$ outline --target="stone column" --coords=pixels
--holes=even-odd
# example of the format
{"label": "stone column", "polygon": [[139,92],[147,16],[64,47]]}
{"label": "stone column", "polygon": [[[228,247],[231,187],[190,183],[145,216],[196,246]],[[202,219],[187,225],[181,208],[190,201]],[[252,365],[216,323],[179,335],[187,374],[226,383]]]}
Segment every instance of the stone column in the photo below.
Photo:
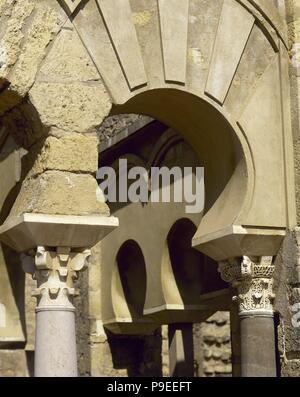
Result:
{"label": "stone column", "polygon": [[231,344],[231,349],[232,371],[232,377],[241,377],[241,339],[240,324],[240,320],[238,312],[238,306],[233,303],[230,309],[230,322]]}
{"label": "stone column", "polygon": [[273,282],[273,274],[274,270],[273,257],[245,257],[239,259],[235,258],[219,264],[219,270],[224,281],[228,282],[237,290],[238,294],[233,299],[239,304],[239,312],[241,339],[241,377],[276,377],[277,373],[276,366],[276,359],[275,336],[273,303],[274,295],[272,290]]}
{"label": "stone column", "polygon": [[87,266],[87,262],[90,255],[90,250],[81,251],[63,247],[52,249],[48,249],[44,247],[38,247],[36,252],[34,264],[28,260],[23,262],[24,270],[32,274],[37,281],[37,288],[33,293],[37,297],[36,318],[35,365],[35,377],[77,377],[77,371],[76,337],[75,326],[75,309],[72,302],[74,296],[78,294],[74,286],[74,280],[78,277],[78,272],[82,270]]}
{"label": "stone column", "polygon": [[171,324],[168,326],[169,348],[169,359],[170,377],[194,377],[194,365],[193,342],[193,324],[189,323],[177,323],[175,324]]}

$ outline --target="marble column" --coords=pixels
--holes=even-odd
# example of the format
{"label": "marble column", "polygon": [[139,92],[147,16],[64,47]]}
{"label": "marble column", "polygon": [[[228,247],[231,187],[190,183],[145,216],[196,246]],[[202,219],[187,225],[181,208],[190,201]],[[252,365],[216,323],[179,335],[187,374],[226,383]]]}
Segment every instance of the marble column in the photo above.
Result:
{"label": "marble column", "polygon": [[240,258],[235,258],[219,264],[219,270],[224,281],[228,282],[237,290],[237,295],[233,299],[238,303],[238,313],[240,322],[241,344],[241,377],[276,377],[277,372],[276,367],[276,353],[273,302],[274,298],[273,287],[273,274],[275,267],[273,263],[273,257],[268,256],[260,257],[244,257]]}
{"label": "marble column", "polygon": [[90,256],[90,250],[80,251],[75,251],[65,247],[61,247],[54,249],[48,249],[44,247],[38,247],[36,251],[34,261],[24,260],[23,263],[24,270],[32,274],[37,281],[37,288],[33,294],[37,297],[36,318],[35,365],[35,377],[77,377],[77,371],[76,337],[75,326],[75,308],[72,302],[74,296],[78,294],[74,286],[74,280],[78,277],[78,272],[87,267],[87,263]]}

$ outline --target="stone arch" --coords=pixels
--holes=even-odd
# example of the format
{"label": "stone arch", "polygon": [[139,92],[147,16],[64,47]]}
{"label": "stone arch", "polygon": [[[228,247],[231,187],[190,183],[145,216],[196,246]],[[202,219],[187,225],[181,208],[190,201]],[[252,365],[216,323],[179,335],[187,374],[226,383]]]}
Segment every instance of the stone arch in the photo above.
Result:
{"label": "stone arch", "polygon": [[[215,0],[208,3],[204,0],[135,0],[117,1],[117,6],[108,0],[60,1],[38,2],[36,15],[48,12],[49,22],[36,41],[34,34],[26,37],[24,49],[20,43],[20,60],[12,65],[8,62],[13,53],[6,55],[1,79],[3,83],[2,102],[15,92],[21,98],[28,98],[48,133],[61,136],[67,132],[86,134],[94,131],[107,115],[132,111],[151,115],[179,130],[206,159],[207,177],[207,203],[206,212],[194,240],[195,245],[216,259],[229,255],[223,244],[221,251],[211,250],[211,241],[221,239],[221,244],[230,235],[238,235],[239,240],[232,253],[235,257],[243,252],[240,241],[245,234],[255,234],[261,228],[271,256],[276,250],[286,227],[295,224],[295,209],[293,185],[293,171],[289,103],[281,99],[288,97],[288,54],[286,48],[286,26],[273,3],[261,0]],[[76,71],[76,75],[66,71],[74,59],[68,59],[69,31],[81,42],[82,50],[88,58],[89,67]],[[24,36],[25,22],[32,23],[30,33],[41,20],[20,17],[15,8],[19,29]],[[24,81],[18,77],[21,70],[29,70],[29,59],[34,61],[33,73]],[[5,25],[3,43],[5,51],[9,49],[10,27]],[[27,51],[33,40],[39,50],[37,56]],[[259,256],[262,250],[251,244],[251,251]],[[81,54],[78,59],[88,59]],[[22,85],[14,84],[19,79]]]}
{"label": "stone arch", "polygon": [[[103,321],[105,326],[115,332],[130,333],[142,333],[154,329],[157,324],[171,323],[175,321],[200,321],[208,316],[216,310],[227,309],[230,304],[230,296],[226,285],[211,282],[208,288],[202,291],[198,283],[196,288],[198,295],[195,300],[196,291],[192,299],[186,300],[180,298],[180,288],[184,287],[188,291],[188,282],[185,278],[181,283],[175,278],[168,249],[167,236],[174,224],[180,223],[180,219],[184,218],[188,224],[193,224],[192,231],[189,235],[189,251],[203,263],[202,259],[204,255],[191,247],[192,236],[201,221],[202,214],[185,214],[184,203],[171,203],[166,204],[162,203],[149,203],[144,205],[140,203],[118,203],[114,206],[110,206],[113,210],[113,215],[119,217],[120,227],[110,234],[103,243],[101,259],[102,277],[106,280],[112,280],[115,276],[119,277],[117,273],[113,276],[111,264],[120,249],[128,239],[136,241],[143,251],[146,266],[147,278],[146,297],[143,314],[139,319],[132,318],[125,297],[111,290],[112,282],[107,282],[102,285],[102,308],[104,314]],[[142,160],[139,156],[143,153],[147,169],[154,165],[160,167],[168,165],[170,167],[176,166],[181,167],[187,166],[194,167],[199,164],[199,159],[195,152],[181,136],[166,126],[160,129],[153,148],[148,140],[153,143],[153,138],[147,133],[152,128],[149,124],[142,134],[146,141],[136,154],[137,142],[144,142],[139,132],[132,142],[132,149],[135,155],[124,154],[128,148],[125,140],[118,148],[112,149],[112,153],[107,155],[101,165],[117,164],[116,158],[128,159],[128,165],[140,165]],[[185,227],[178,228],[176,235],[176,240],[186,233]],[[211,275],[215,269],[212,265],[208,270],[207,275]],[[117,306],[123,307],[125,311],[121,312],[116,310]],[[214,273],[216,280],[220,281],[219,275]],[[114,297],[114,305],[111,303]],[[147,151],[144,150],[147,145]]]}
{"label": "stone arch", "polygon": [[220,278],[218,274],[216,263],[210,258],[206,256],[192,247],[192,238],[197,229],[195,218],[179,217],[171,226],[168,231],[162,251],[160,273],[164,303],[161,307],[143,311],[153,318],[158,318],[163,322],[170,324],[174,322],[199,322],[203,321],[218,310],[227,310],[230,306],[230,300],[227,286]]}
{"label": "stone arch", "polygon": [[[106,328],[110,331],[116,334],[131,335],[144,335],[151,334],[159,325],[143,315],[143,311],[147,292],[147,284],[149,276],[149,269],[146,269],[145,255],[138,237],[138,232],[135,236],[132,230],[125,235],[119,234],[117,229],[117,235],[112,233],[102,246],[101,258],[97,258],[103,262],[102,271],[102,276],[108,281],[101,286],[103,321]],[[120,156],[127,161],[128,169],[137,166],[147,167],[143,157],[130,153]],[[131,205],[139,205],[139,203],[120,203],[109,203],[112,214]],[[118,181],[119,169],[119,162],[115,159],[110,165],[115,169]],[[135,224],[131,219],[131,226]],[[120,224],[126,223],[124,219]],[[114,241],[113,245],[110,244]]]}
{"label": "stone arch", "polygon": [[[295,223],[295,208],[292,184],[283,183],[293,178],[293,168],[288,159],[291,146],[290,117],[282,99],[288,91],[288,79],[286,41],[286,27],[276,7],[269,2],[228,0],[205,2],[205,8],[202,0],[178,1],[151,0],[142,2],[133,0],[118,3],[116,7],[106,0],[79,3],[70,10],[73,25],[98,69],[113,103],[111,114],[134,112],[150,115],[179,130],[196,149],[201,151],[198,134],[202,127],[207,130],[207,145],[203,143],[202,152],[216,157],[220,163],[219,172],[212,173],[213,164],[206,163],[208,175],[207,185],[216,182],[215,186],[207,186],[207,206],[205,215],[195,238],[195,243],[216,259],[229,253],[212,252],[207,244],[220,229],[226,234],[233,225],[254,228],[263,228],[276,235],[278,228],[285,229],[287,225]],[[234,255],[241,255],[241,247],[235,250]],[[218,141],[223,150],[220,157],[218,151]],[[118,35],[118,26],[122,26],[122,35]],[[227,135],[227,142],[219,142]],[[231,233],[243,235],[243,231]]]}
{"label": "stone arch", "polygon": [[[107,207],[96,202],[81,206],[89,194],[96,191],[94,175],[95,163],[74,165],[71,158],[57,160],[55,139],[65,148],[82,148],[81,144],[86,138],[89,143],[81,155],[86,161],[86,153],[93,152],[92,158],[97,157],[93,147],[97,143],[88,138],[109,114],[121,113],[130,110],[155,116],[179,130],[202,156],[207,152],[206,165],[209,173],[207,206],[204,218],[194,239],[194,246],[218,261],[244,256],[267,258],[277,254],[286,229],[295,225],[295,197],[293,183],[292,145],[290,115],[287,42],[285,25],[272,2],[265,0],[146,0],[63,0],[18,0],[1,2],[0,87],[0,114],[5,126],[34,157],[34,165],[28,173],[12,212],[13,216],[26,212],[77,215],[94,214],[110,215]],[[70,74],[64,72],[72,62],[63,54],[69,43],[67,36],[70,30],[79,40],[93,70]],[[55,202],[52,187],[61,181],[61,189],[67,180],[77,189],[66,195],[69,200]],[[198,132],[201,128],[199,116],[206,121],[207,137],[203,132],[200,142]],[[47,158],[47,165],[40,160],[51,145],[55,148]],[[213,143],[226,141],[220,156]],[[32,145],[41,140],[42,149],[37,155]],[[39,202],[28,201],[33,191]],[[59,43],[65,43],[60,49],[63,56],[57,56]]]}
{"label": "stone arch", "polygon": [[[206,181],[206,206],[205,215],[202,221],[203,234],[207,234],[211,231],[221,229],[226,225],[234,222],[242,210],[247,195],[253,188],[251,155],[245,137],[238,129],[233,130],[232,126],[216,108],[205,100],[184,91],[175,89],[162,89],[148,91],[138,95],[125,104],[113,109],[114,114],[123,113],[138,113],[150,115],[176,130],[185,138],[195,151],[205,169]],[[227,196],[231,196],[231,201],[227,200]],[[224,209],[220,215],[220,208]]]}

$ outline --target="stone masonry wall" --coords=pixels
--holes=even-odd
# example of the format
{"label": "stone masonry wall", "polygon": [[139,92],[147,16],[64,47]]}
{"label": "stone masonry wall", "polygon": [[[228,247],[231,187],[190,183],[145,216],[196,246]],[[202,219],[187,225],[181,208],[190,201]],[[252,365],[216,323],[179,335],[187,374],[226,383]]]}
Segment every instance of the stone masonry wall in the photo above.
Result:
{"label": "stone masonry wall", "polygon": [[[295,328],[292,324],[292,319],[293,313],[291,308],[296,303],[300,302],[300,281],[296,269],[296,265],[299,264],[299,239],[298,232],[292,232],[288,234],[277,260],[277,268],[275,276],[276,302],[276,308],[279,313],[279,323],[277,331],[278,335],[278,344],[281,376],[286,377],[296,377],[300,375],[300,347],[299,343],[300,339],[300,328]],[[295,172],[297,211],[297,224],[299,224],[300,216],[300,123],[299,125],[300,97],[300,0],[287,0],[285,2],[288,26],[290,55],[291,61],[290,68],[292,124],[294,144],[295,162]]]}
{"label": "stone masonry wall", "polygon": [[134,123],[139,119],[143,118],[143,115],[129,114],[123,114],[125,115],[120,115],[108,117],[102,124],[97,131],[98,137],[100,143],[108,140],[114,137],[120,133],[124,129],[128,127]]}
{"label": "stone masonry wall", "polygon": [[226,377],[232,375],[231,355],[230,326],[229,313],[225,312],[217,312],[204,323],[194,325],[194,343],[195,365],[195,376],[204,377]]}
{"label": "stone masonry wall", "polygon": [[291,88],[292,121],[294,143],[295,161],[296,190],[297,210],[298,223],[300,218],[300,126],[299,122],[300,100],[300,0],[289,0],[286,2],[287,10],[287,17],[289,37],[289,43],[291,62],[290,68]]}

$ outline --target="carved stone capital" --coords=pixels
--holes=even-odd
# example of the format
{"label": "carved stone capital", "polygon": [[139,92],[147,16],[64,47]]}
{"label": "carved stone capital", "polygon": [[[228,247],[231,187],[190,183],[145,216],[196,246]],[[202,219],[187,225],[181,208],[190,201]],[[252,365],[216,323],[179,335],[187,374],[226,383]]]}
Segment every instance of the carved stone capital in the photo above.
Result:
{"label": "carved stone capital", "polygon": [[275,268],[273,261],[273,257],[268,256],[258,257],[245,257],[231,259],[225,262],[219,263],[219,271],[223,280],[231,284],[233,288],[237,288],[238,296],[233,297],[233,300],[238,302],[240,316],[259,315],[273,315],[273,303],[275,296],[273,292],[273,275]]}
{"label": "carved stone capital", "polygon": [[33,296],[37,297],[38,300],[37,311],[48,310],[75,310],[72,301],[74,296],[78,295],[78,291],[74,288],[74,281],[78,276],[78,272],[87,268],[89,258],[91,254],[90,250],[86,250],[78,252],[66,247],[60,247],[55,250],[48,249],[44,247],[38,247],[35,256],[31,261],[29,257],[23,257],[23,265],[24,271],[32,274],[33,278],[37,280],[37,289],[33,292]]}

